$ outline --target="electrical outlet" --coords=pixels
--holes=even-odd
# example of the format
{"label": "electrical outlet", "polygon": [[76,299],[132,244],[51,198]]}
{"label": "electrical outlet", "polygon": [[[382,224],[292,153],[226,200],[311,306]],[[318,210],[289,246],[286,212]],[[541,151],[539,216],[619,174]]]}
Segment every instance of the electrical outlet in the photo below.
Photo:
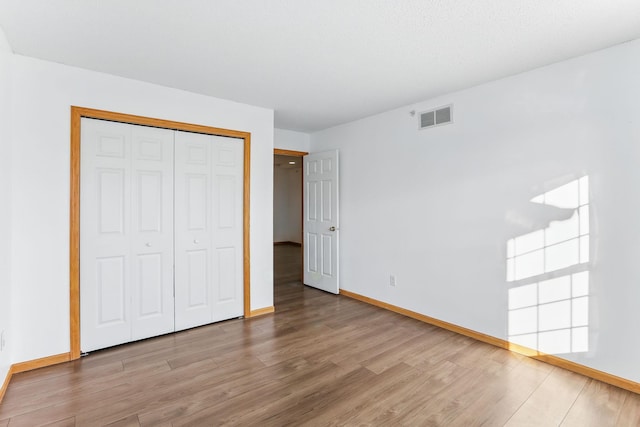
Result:
{"label": "electrical outlet", "polygon": [[4,347],[5,347],[5,343],[4,330],[0,331],[0,351],[3,351]]}
{"label": "electrical outlet", "polygon": [[392,287],[395,287],[396,285],[396,279],[395,275],[390,275],[389,285]]}

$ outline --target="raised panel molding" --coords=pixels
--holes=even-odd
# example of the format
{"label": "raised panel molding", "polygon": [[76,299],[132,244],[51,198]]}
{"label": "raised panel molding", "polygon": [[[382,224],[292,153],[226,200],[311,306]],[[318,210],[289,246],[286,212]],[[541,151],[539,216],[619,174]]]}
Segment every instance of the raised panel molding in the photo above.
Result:
{"label": "raised panel molding", "polygon": [[237,298],[235,285],[236,281],[236,276],[235,272],[236,268],[235,262],[236,254],[235,248],[231,247],[229,248],[220,248],[216,249],[216,264],[218,275],[217,279],[218,297],[219,302],[229,301]]}
{"label": "raised panel molding", "polygon": [[140,160],[163,161],[162,146],[162,142],[157,140],[140,140],[135,144],[137,149],[136,152],[137,152],[136,159]]}
{"label": "raised panel molding", "polygon": [[162,280],[163,260],[162,253],[149,253],[147,254],[141,254],[137,256],[138,272],[137,276],[138,280],[138,288],[140,295],[138,299],[139,305],[137,309],[137,313],[139,317],[146,318],[156,316],[163,313],[163,297],[161,284]]}
{"label": "raised panel molding", "polygon": [[235,176],[217,175],[217,188],[218,186],[216,205],[218,209],[218,228],[234,228],[236,224],[235,218],[236,216],[235,206],[236,194],[235,190],[236,186]]}
{"label": "raised panel molding", "polygon": [[194,174],[187,174],[185,183],[186,191],[187,204],[186,204],[188,223],[187,229],[191,231],[206,230],[207,228],[207,210],[206,197],[208,185],[208,180],[206,175]]}
{"label": "raised panel molding", "polygon": [[[123,203],[124,195],[124,189],[125,171],[121,169],[113,169],[97,168],[97,175],[98,210],[99,220],[99,230],[101,234],[124,234],[124,207]],[[112,194],[119,194],[120,197],[114,198],[108,197]]]}
{"label": "raised panel molding", "polygon": [[125,143],[124,139],[120,136],[100,136],[98,141],[97,152],[97,156],[109,157],[124,158],[125,154]]}
{"label": "raised panel molding", "polygon": [[100,304],[98,309],[97,318],[97,322],[99,326],[117,323],[122,323],[125,321],[126,277],[126,270],[125,259],[121,256],[97,259],[97,284],[100,301],[106,301],[111,303],[107,306],[119,308],[115,311],[106,308],[105,304]]}
{"label": "raised panel molding", "polygon": [[201,250],[193,250],[187,251],[187,257],[188,281],[187,290],[188,288],[187,308],[190,309],[208,305],[209,304],[208,285],[207,287],[208,279],[207,263],[208,251],[203,249]]}
{"label": "raised panel molding", "polygon": [[147,232],[162,232],[162,205],[163,201],[162,194],[163,189],[162,172],[158,171],[137,171],[137,181],[136,196],[138,212],[138,231]]}

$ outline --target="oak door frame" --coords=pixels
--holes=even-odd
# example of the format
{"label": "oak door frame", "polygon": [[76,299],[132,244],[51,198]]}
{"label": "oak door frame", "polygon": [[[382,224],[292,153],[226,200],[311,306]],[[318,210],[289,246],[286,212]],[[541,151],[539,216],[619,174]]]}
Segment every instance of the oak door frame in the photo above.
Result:
{"label": "oak door frame", "polygon": [[70,170],[70,263],[69,267],[70,279],[70,360],[78,359],[81,355],[80,336],[80,252],[79,244],[80,238],[80,178],[81,118],[88,118],[167,129],[243,139],[244,145],[243,176],[243,309],[245,318],[251,317],[250,294],[250,161],[251,133],[240,131],[139,116],[75,106],[71,106]]}

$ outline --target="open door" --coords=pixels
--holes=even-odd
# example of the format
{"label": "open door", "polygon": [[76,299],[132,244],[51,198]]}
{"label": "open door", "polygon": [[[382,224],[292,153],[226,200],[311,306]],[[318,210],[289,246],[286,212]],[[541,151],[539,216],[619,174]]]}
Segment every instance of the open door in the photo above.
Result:
{"label": "open door", "polygon": [[339,248],[338,161],[338,150],[307,155],[304,157],[303,168],[304,180],[303,189],[304,193],[303,222],[304,272],[304,284],[335,294],[339,293],[339,277],[338,252]]}

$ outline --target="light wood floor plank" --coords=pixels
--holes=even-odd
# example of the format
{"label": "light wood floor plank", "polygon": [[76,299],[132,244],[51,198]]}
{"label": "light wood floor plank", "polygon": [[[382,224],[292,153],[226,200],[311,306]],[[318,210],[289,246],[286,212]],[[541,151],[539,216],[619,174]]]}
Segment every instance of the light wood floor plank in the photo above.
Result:
{"label": "light wood floor plank", "polygon": [[620,412],[616,425],[621,426],[640,426],[640,407],[637,400],[633,394],[629,394],[625,400]]}
{"label": "light wood floor plank", "polygon": [[469,426],[495,425],[500,426],[505,424],[514,413],[546,379],[552,370],[552,367],[528,363],[523,359],[517,366],[511,369],[494,370],[492,365],[490,370],[478,367],[474,368],[482,371],[487,379],[485,386],[478,391],[479,397],[473,402],[456,413],[450,425]]}
{"label": "light wood floor plank", "polygon": [[71,417],[65,419],[46,424],[44,427],[72,427],[76,426],[75,419],[75,417]]}
{"label": "light wood floor plank", "polygon": [[616,426],[616,423],[620,416],[626,398],[633,398],[637,403],[633,406],[638,405],[638,399],[639,395],[635,395],[629,392],[595,380],[589,379],[587,383],[566,416],[561,425],[563,427],[601,427]]}
{"label": "light wood floor plank", "polygon": [[587,382],[587,378],[583,376],[559,368],[555,368],[545,380],[524,403],[518,409],[505,425],[509,427],[533,427],[541,425],[545,425],[556,426],[560,425],[571,407],[581,392]]}

